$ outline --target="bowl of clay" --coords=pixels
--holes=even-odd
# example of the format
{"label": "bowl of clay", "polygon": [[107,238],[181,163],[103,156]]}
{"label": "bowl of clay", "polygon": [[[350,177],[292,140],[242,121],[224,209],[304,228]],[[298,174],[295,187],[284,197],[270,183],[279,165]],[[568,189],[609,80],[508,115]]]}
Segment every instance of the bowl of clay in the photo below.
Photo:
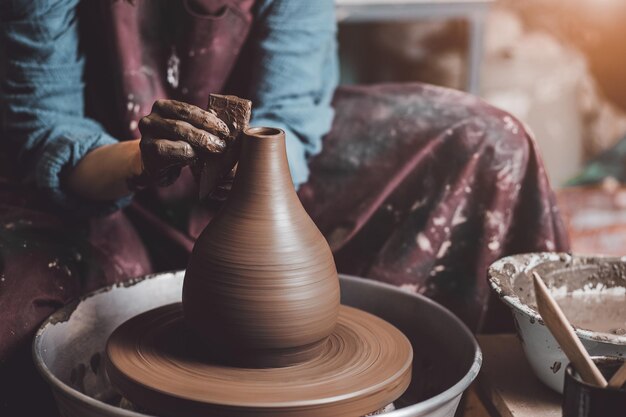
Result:
{"label": "bowl of clay", "polygon": [[535,271],[543,278],[550,292],[575,328],[576,333],[591,356],[614,356],[621,357],[626,354],[626,258],[574,255],[563,253],[533,253],[505,257],[492,264],[488,271],[490,286],[512,310],[514,321],[528,361],[538,378],[555,391],[563,393],[564,371],[569,362],[537,312],[531,273]]}
{"label": "bowl of clay", "polygon": [[[51,387],[61,414],[65,417],[106,417],[110,416],[145,417],[142,413],[127,409],[125,403],[112,388],[104,371],[103,357],[106,341],[115,328],[128,319],[142,312],[164,305],[180,301],[184,271],[143,277],[124,284],[108,287],[90,294],[53,314],[38,330],[33,345],[34,360],[41,374]],[[414,354],[412,383],[395,405],[396,410],[385,414],[392,417],[427,416],[434,417],[450,417],[454,415],[462,394],[478,374],[482,360],[481,352],[471,332],[449,311],[427,298],[406,292],[394,287],[369,280],[340,275],[342,303],[374,314],[386,320],[404,332],[412,344]]]}

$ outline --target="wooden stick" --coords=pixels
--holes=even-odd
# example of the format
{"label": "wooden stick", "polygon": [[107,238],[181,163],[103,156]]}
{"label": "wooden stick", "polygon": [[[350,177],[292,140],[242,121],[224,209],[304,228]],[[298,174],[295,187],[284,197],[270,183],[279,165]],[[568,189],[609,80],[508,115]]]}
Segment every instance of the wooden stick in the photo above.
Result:
{"label": "wooden stick", "polygon": [[613,376],[608,383],[609,388],[620,389],[626,382],[626,363],[624,363],[617,371]]}
{"label": "wooden stick", "polygon": [[200,170],[199,197],[202,200],[211,193],[222,177],[228,174],[233,168],[238,158],[238,141],[240,133],[247,127],[251,116],[251,101],[234,96],[228,96],[216,94],[210,94],[209,99],[208,110],[215,112],[218,117],[228,125],[231,133],[228,142],[228,147],[224,154],[219,156],[205,156],[205,159]]}
{"label": "wooden stick", "polygon": [[581,376],[586,383],[593,384],[603,388],[607,386],[606,380],[590,357],[588,353],[575,333],[573,328],[556,302],[552,297],[547,287],[539,275],[535,272],[532,272],[538,310],[544,322],[576,370]]}

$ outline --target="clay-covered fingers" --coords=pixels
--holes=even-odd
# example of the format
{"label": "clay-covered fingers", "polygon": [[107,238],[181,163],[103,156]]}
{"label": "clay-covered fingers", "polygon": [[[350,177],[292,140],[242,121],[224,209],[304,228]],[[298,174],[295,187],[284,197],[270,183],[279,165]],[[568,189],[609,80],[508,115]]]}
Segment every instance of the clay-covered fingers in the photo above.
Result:
{"label": "clay-covered fingers", "polygon": [[155,102],[153,106],[152,112],[157,114],[167,119],[179,120],[187,123],[199,129],[209,132],[216,136],[223,138],[227,138],[230,133],[229,129],[226,123],[219,118],[214,112],[204,110],[196,106],[186,103],[174,100],[168,100],[162,99]]}
{"label": "clay-covered fingers", "polygon": [[188,165],[193,168],[210,155],[223,155],[227,148],[230,132],[225,122],[217,117],[216,113],[206,111],[189,104],[172,100],[157,100],[153,106],[152,112],[139,121],[139,129],[141,133],[140,147],[143,166],[142,173],[136,178],[132,178],[131,185],[135,188],[156,183],[162,185],[168,184],[175,180],[183,166]]}
{"label": "clay-covered fingers", "polygon": [[163,168],[180,165],[185,165],[194,161],[196,157],[196,153],[193,148],[189,143],[180,141],[173,141],[161,139],[146,141],[141,141],[140,146],[143,158],[147,161],[158,161],[159,168]]}
{"label": "clay-covered fingers", "polygon": [[171,141],[178,141],[186,143],[199,150],[211,153],[220,153],[224,151],[226,147],[226,141],[214,134],[196,127],[185,121],[165,118],[158,114],[153,113],[142,118],[139,123],[139,129],[143,138],[149,141],[151,139],[165,139]]}
{"label": "clay-covered fingers", "polygon": [[181,168],[186,165],[192,164],[196,157],[196,153],[190,144],[182,141],[173,141],[162,139],[144,140],[140,141],[140,146],[142,157],[144,176],[141,180],[146,180],[146,184],[138,184],[143,185],[151,183],[163,186],[173,183],[180,173]]}

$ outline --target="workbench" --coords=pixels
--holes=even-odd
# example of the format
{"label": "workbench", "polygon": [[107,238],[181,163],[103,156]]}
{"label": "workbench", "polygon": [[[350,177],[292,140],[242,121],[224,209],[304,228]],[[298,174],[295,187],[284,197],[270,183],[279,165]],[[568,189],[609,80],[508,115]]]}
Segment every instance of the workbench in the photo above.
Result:
{"label": "workbench", "polygon": [[461,408],[457,414],[461,417],[561,417],[561,395],[546,387],[534,374],[527,361],[518,338],[513,334],[478,336],[478,340],[483,353],[484,361],[479,375],[477,379],[465,394]]}

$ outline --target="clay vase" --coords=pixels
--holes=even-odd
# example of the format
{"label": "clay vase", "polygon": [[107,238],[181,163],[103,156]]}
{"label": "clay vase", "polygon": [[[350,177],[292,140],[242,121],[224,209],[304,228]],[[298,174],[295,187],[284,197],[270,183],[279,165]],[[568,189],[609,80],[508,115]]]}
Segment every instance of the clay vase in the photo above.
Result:
{"label": "clay vase", "polygon": [[325,239],[301,205],[293,185],[287,161],[284,131],[275,128],[260,127],[246,129],[243,135],[237,173],[227,201],[199,237],[192,251],[183,284],[183,307],[185,323],[202,342],[207,352],[218,360],[242,366],[265,367],[286,366],[308,360],[320,353],[328,336],[334,331],[340,304],[339,284],[332,253]]}

